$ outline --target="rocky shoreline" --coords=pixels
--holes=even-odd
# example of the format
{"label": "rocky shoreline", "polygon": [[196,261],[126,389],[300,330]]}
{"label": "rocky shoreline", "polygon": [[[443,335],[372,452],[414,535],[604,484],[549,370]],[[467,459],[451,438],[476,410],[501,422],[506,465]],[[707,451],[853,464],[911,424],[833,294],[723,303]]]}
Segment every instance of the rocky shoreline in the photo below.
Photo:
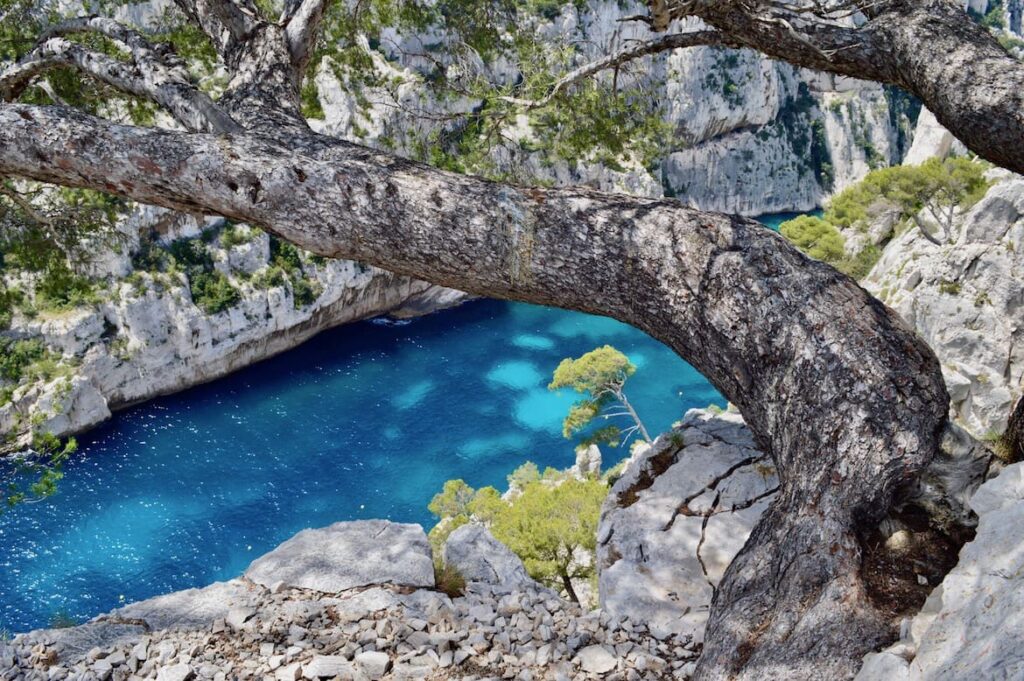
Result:
{"label": "rocky shoreline", "polygon": [[[677,569],[674,583],[662,584],[655,578],[671,567],[685,564],[677,549],[653,536],[661,527],[655,514],[644,522],[613,512],[625,494],[638,496],[627,508],[656,501],[663,507],[689,499],[693,480],[683,474],[698,467],[709,442],[699,434],[718,432],[749,437],[739,420],[697,411],[676,434],[689,432],[689,445],[667,435],[633,458],[609,499],[601,530],[607,556],[610,537],[620,543],[648,536],[644,559],[616,560],[617,582],[601,579],[603,609],[587,612],[530,579],[521,561],[478,524],[466,525],[453,532],[436,558],[421,527],[379,520],[343,522],[319,530],[306,530],[255,561],[240,578],[134,603],[75,627],[34,631],[0,643],[0,679],[121,681],[153,678],[163,681],[250,679],[500,679],[569,681],[689,679],[699,656],[708,601],[707,575]],[[1024,671],[1024,653],[1008,644],[1024,635],[1024,616],[1016,606],[1024,563],[1015,518],[1024,512],[1024,464],[1013,464],[979,488],[970,502],[979,519],[978,538],[964,546],[957,567],[934,589],[920,613],[903,621],[903,639],[884,652],[867,657],[860,681],[961,678],[1013,678]],[[728,551],[748,533],[744,520],[726,540],[705,537],[700,543],[707,556]],[[653,457],[672,452],[677,461],[653,486],[643,482]],[[464,584],[436,579],[435,558],[464,579]],[[630,610],[612,595],[626,583],[633,584],[628,597],[644,607]],[[912,533],[896,531],[902,548],[913,543]],[[727,474],[716,485],[745,489]],[[688,546],[686,538],[672,537],[677,545]],[[977,654],[960,655],[963,645]],[[726,512],[726,526],[736,518]],[[659,607],[646,608],[653,597]]]}

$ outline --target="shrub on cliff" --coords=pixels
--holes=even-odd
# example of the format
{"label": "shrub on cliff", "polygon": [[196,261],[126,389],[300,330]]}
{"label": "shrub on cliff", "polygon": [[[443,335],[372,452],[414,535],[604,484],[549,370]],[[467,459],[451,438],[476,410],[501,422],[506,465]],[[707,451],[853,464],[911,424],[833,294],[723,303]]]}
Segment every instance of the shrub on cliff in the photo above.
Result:
{"label": "shrub on cliff", "polygon": [[[984,177],[988,164],[966,158],[959,157],[946,159],[933,158],[918,166],[897,166],[870,171],[863,180],[847,188],[831,199],[822,217],[802,216],[783,223],[779,231],[810,257],[827,262],[848,275],[858,279],[865,277],[881,255],[881,247],[897,233],[911,226],[916,226],[927,239],[939,244],[948,242],[952,237],[953,220],[982,198],[991,184]],[[873,223],[887,219],[890,225],[886,234],[876,234],[871,237],[880,241],[878,245],[868,242],[868,233]],[[846,247],[848,234],[862,234],[863,246],[848,253]]]}
{"label": "shrub on cliff", "polygon": [[845,256],[845,240],[833,224],[819,217],[803,215],[784,223],[780,227],[780,232],[801,250],[811,257],[834,265],[840,262]]}
{"label": "shrub on cliff", "polygon": [[[449,480],[428,507],[440,520],[429,534],[435,556],[440,556],[448,536],[456,529],[472,520],[488,526],[495,537],[520,557],[531,577],[552,588],[562,591],[575,602],[579,600],[573,586],[575,580],[594,578],[595,573],[594,553],[600,508],[608,490],[607,483],[599,479],[579,480],[548,472],[543,477],[530,474],[520,477],[524,482],[517,492],[504,499],[493,486],[476,490],[461,480]],[[536,465],[530,464],[530,473],[536,472]]]}
{"label": "shrub on cliff", "polygon": [[194,303],[208,314],[217,314],[237,304],[241,298],[239,292],[223,274],[215,270],[210,272],[196,272],[189,275],[190,289]]}
{"label": "shrub on cliff", "polygon": [[241,298],[239,292],[222,273],[214,269],[213,259],[206,247],[199,239],[179,239],[171,243],[168,250],[173,257],[175,265],[183,269],[188,278],[190,292],[194,304],[208,314],[217,314],[237,304]]}
{"label": "shrub on cliff", "polygon": [[20,503],[38,501],[53,495],[57,490],[57,484],[62,477],[62,465],[77,449],[77,442],[73,437],[64,442],[50,433],[38,432],[34,434],[30,447],[31,452],[27,455],[0,461],[0,493],[2,497],[0,512]]}

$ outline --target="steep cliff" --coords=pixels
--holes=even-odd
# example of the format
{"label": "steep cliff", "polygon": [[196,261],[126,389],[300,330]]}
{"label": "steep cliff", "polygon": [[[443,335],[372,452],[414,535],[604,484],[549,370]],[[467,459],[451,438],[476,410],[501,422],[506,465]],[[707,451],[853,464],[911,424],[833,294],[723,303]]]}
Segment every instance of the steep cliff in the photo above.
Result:
{"label": "steep cliff", "polygon": [[[546,181],[587,184],[604,189],[657,196],[672,195],[696,207],[750,215],[813,209],[829,194],[862,177],[869,169],[900,162],[908,149],[918,106],[903,94],[876,84],[813,73],[767,59],[752,51],[699,46],[653,55],[630,71],[630,77],[642,82],[646,95],[659,102],[662,123],[671,130],[670,142],[644,159],[613,168],[588,158],[564,158],[530,150],[534,139],[522,116],[506,130],[507,136],[523,144],[502,148],[495,159],[499,170]],[[436,64],[423,54],[435,53],[445,37],[434,34],[406,35],[391,31],[370,54],[382,84],[357,97],[327,62],[316,78],[324,119],[313,122],[319,130],[367,143],[413,152],[425,131],[442,129],[448,115],[481,105],[472,99],[435,100],[423,85],[424,73]],[[641,22],[623,22],[622,18],[647,11],[641,4],[606,2],[562,6],[555,16],[541,22],[538,32],[551,45],[573,45],[578,64],[655,37]],[[519,73],[514,66],[503,62],[490,66],[493,80],[515,81]],[[700,27],[692,23],[672,30],[694,30]]]}
{"label": "steep cliff", "polygon": [[978,438],[992,437],[1003,431],[1012,406],[1021,394],[1024,364],[1020,318],[1024,303],[1024,281],[1021,277],[1024,230],[1024,179],[995,171],[997,182],[973,208],[956,218],[948,243],[935,244],[914,227],[907,227],[885,247],[882,256],[863,283],[867,289],[898,312],[924,338],[940,358],[951,400],[952,415]]}
{"label": "steep cliff", "polygon": [[[63,436],[82,431],[108,418],[115,409],[211,380],[295,346],[322,330],[351,321],[391,312],[401,316],[421,314],[460,302],[462,294],[349,261],[312,258],[280,244],[275,250],[266,232],[216,221],[201,227],[190,218],[175,218],[174,226],[141,238],[137,221],[144,218],[152,225],[152,211],[146,209],[124,228],[130,239],[119,248],[103,250],[103,257],[90,263],[93,291],[89,302],[57,310],[37,309],[31,304],[31,283],[23,277],[17,279],[25,289],[26,302],[16,309],[8,336],[40,340],[47,348],[48,370],[35,372],[28,366],[21,381],[4,380],[7,399],[0,406],[0,431],[6,438],[4,449],[15,449],[27,445],[35,429]],[[211,282],[221,298],[212,298],[208,289],[197,286],[198,281]],[[175,259],[169,253],[186,251],[186,255]]]}

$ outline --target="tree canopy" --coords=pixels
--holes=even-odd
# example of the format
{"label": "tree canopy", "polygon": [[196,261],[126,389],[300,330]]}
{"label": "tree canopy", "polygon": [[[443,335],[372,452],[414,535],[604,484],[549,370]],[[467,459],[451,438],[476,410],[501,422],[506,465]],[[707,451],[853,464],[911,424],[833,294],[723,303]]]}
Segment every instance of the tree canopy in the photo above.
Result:
{"label": "tree canopy", "polygon": [[954,157],[945,159],[932,158],[917,166],[895,166],[871,171],[861,180],[840,192],[829,200],[822,216],[801,216],[780,225],[780,232],[811,257],[828,263],[858,279],[865,277],[882,252],[873,244],[868,245],[852,256],[846,249],[846,238],[858,233],[864,234],[870,226],[888,222],[888,231],[878,237],[884,245],[894,234],[913,225],[929,240],[941,244],[950,240],[953,218],[967,210],[983,196],[991,184],[984,176],[989,165],[966,157]]}
{"label": "tree canopy", "polygon": [[[586,396],[571,407],[563,423],[563,437],[570,438],[585,429],[597,419],[606,420],[626,415],[634,424],[622,432],[616,425],[607,425],[589,434],[584,443],[599,442],[617,443],[622,440],[626,440],[635,432],[640,432],[645,441],[650,441],[650,435],[625,395],[624,388],[627,379],[635,373],[637,367],[622,353],[608,344],[587,353],[576,359],[566,358],[557,367],[548,388],[554,390],[569,388]],[[617,406],[621,411],[614,411]]]}
{"label": "tree canopy", "polygon": [[521,558],[528,573],[536,580],[556,590],[565,592],[573,601],[580,601],[572,581],[592,579],[596,573],[594,552],[596,548],[597,526],[601,507],[608,490],[607,483],[598,479],[578,480],[551,469],[540,477],[534,464],[528,462],[509,477],[518,483],[505,500],[493,486],[475,490],[459,479],[445,482],[444,488],[432,501],[429,508],[441,521],[431,532],[431,540],[438,554],[448,535],[459,526],[474,521],[486,525],[495,537]]}

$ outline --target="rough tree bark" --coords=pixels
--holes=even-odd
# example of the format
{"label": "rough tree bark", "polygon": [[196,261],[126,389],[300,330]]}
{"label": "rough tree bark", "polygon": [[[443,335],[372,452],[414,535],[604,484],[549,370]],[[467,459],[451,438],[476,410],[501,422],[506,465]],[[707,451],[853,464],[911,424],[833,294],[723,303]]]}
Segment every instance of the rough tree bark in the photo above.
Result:
{"label": "rough tree bark", "polygon": [[[778,496],[723,579],[714,601],[698,678],[795,679],[845,678],[857,671],[862,655],[893,637],[893,624],[871,607],[860,572],[858,529],[876,523],[890,506],[895,488],[913,479],[935,454],[949,403],[938,364],[928,347],[893,313],[831,267],[809,260],[776,234],[747,219],[691,210],[672,199],[643,199],[578,189],[521,188],[453,174],[311,132],[298,114],[298,74],[309,48],[297,49],[295,36],[316,32],[258,20],[229,0],[196,0],[206,5],[228,5],[204,14],[192,4],[187,9],[212,35],[235,73],[228,92],[214,106],[243,130],[222,135],[119,126],[64,107],[0,105],[0,174],[71,186],[87,187],[178,210],[217,214],[258,225],[317,254],[354,259],[481,295],[545,304],[611,316],[643,329],[693,364],[742,412],[760,447],[771,454],[782,480]],[[319,15],[314,6],[301,13],[314,25]]]}

